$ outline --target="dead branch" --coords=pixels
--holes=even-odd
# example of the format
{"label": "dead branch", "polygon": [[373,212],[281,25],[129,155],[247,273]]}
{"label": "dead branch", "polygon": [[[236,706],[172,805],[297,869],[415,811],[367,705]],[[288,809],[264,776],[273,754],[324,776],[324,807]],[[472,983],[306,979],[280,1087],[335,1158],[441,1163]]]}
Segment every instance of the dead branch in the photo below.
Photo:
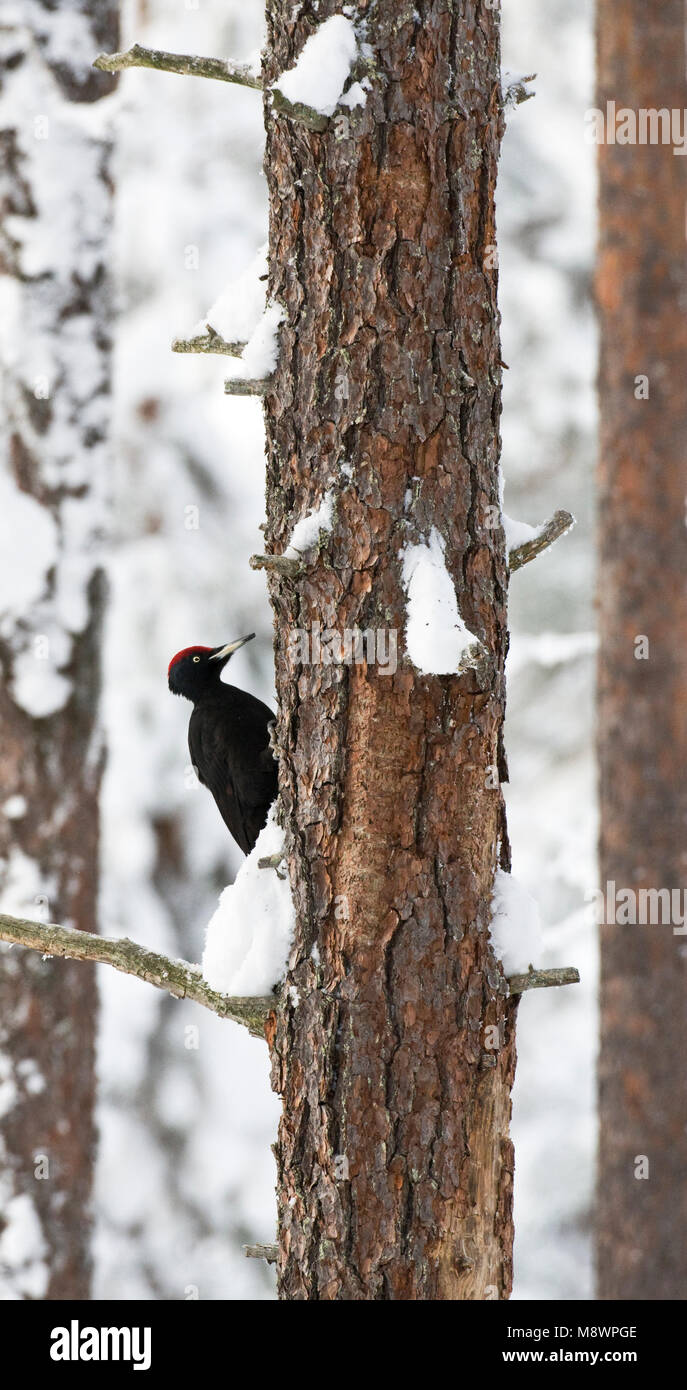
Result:
{"label": "dead branch", "polygon": [[259,90],[263,87],[259,75],[248,65],[212,58],[171,53],[160,50],[146,48],[135,43],[127,51],[110,54],[100,54],[94,61],[93,66],[102,71],[115,72],[134,67],[144,68],[184,75],[189,75],[223,81]]}
{"label": "dead branch", "polygon": [[244,342],[229,342],[225,340],[208,325],[207,333],[189,338],[174,338],[171,347],[173,352],[178,353],[209,354],[221,354],[233,357],[240,357],[246,345]]}
{"label": "dead branch", "polygon": [[225,380],[224,389],[226,394],[242,396],[264,396],[272,384],[272,377],[258,379],[240,378],[229,378]]}
{"label": "dead branch", "polygon": [[263,1259],[269,1264],[273,1264],[277,1262],[279,1248],[277,1244],[255,1244],[253,1245],[245,1245],[243,1248],[246,1258],[252,1258]]}
{"label": "dead branch", "polygon": [[259,570],[270,570],[286,577],[294,578],[302,571],[302,565],[300,560],[284,555],[263,555],[255,554],[250,557],[249,564],[252,569]]}
{"label": "dead branch", "polygon": [[302,103],[291,103],[283,94],[275,84],[270,90],[273,110],[279,114],[305,126],[309,129],[318,132],[322,132],[326,130],[329,124],[329,117]]}
{"label": "dead branch", "polygon": [[561,986],[580,982],[579,971],[573,967],[559,967],[537,971],[531,964],[527,973],[514,975],[508,978],[510,996],[519,995],[528,990],[541,988]]}
{"label": "dead branch", "polygon": [[[107,964],[120,972],[136,977],[177,998],[188,998],[216,1014],[246,1027],[252,1036],[265,1039],[265,1021],[278,1002],[274,996],[227,996],[212,989],[203,979],[197,966],[153,952],[126,938],[107,938],[51,923],[45,924],[0,913],[0,942],[35,950],[47,957],[55,956]],[[519,995],[530,989],[559,986],[579,982],[579,973],[575,967],[560,967],[539,971],[530,966],[528,973],[511,976],[508,980],[510,995]],[[247,1254],[253,1249],[258,1250],[258,1246],[245,1248]]]}
{"label": "dead branch", "polygon": [[[262,81],[257,72],[249,65],[213,58],[171,53],[134,44],[127,51],[110,54],[101,54],[94,60],[94,66],[101,71],[116,72],[131,68],[144,68],[181,75],[188,75],[222,81],[244,86],[257,90],[262,90]],[[275,85],[270,90],[271,105],[274,111],[315,131],[324,131],[330,122],[328,117],[302,103],[291,103]]]}
{"label": "dead branch", "polygon": [[519,545],[512,548],[509,553],[509,568],[512,573],[531,561],[572,528],[575,524],[575,519],[572,514],[564,510],[557,510],[551,519],[540,527],[534,536]]}
{"label": "dead branch", "polygon": [[126,938],[115,939],[103,937],[51,923],[47,924],[0,914],[0,941],[33,949],[47,956],[56,956],[107,964],[119,971],[136,977],[178,998],[188,998],[218,1015],[245,1026],[253,1036],[264,1038],[264,1022],[277,1001],[269,997],[230,997],[211,989],[204,980],[197,966],[153,952]]}

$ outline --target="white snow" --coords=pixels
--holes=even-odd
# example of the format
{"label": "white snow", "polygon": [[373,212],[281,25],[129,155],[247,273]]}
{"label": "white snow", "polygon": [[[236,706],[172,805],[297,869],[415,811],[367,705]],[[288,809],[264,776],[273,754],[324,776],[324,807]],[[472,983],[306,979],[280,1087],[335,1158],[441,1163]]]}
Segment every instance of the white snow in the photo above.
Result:
{"label": "white snow", "polygon": [[[547,523],[543,522],[535,526],[511,519],[502,511],[501,518],[506,539],[507,551],[519,546],[541,534]],[[566,531],[561,534],[566,535],[574,523],[574,518]]]}
{"label": "white snow", "polygon": [[340,98],[340,105],[352,108],[365,104],[367,100],[367,91],[364,83],[356,82],[352,83],[349,89]]}
{"label": "white snow", "polygon": [[332,115],[342,95],[343,89],[357,55],[358,48],[355,30],[351,20],[341,15],[335,15],[325,20],[306,42],[294,67],[283,73],[273,85],[292,103],[301,103],[327,116]]}
{"label": "white snow", "polygon": [[467,667],[482,648],[481,643],[466,626],[459,612],[454,585],[445,563],[445,542],[434,526],[427,541],[406,546],[402,553],[402,579],[407,592],[406,623],[406,647],[413,665],[423,674],[454,674]]}
{"label": "white snow", "polygon": [[5,472],[0,477],[0,552],[3,562],[0,568],[0,613],[22,614],[44,595],[47,585],[47,572],[55,563],[57,556],[57,526],[50,512],[29,495],[17,488]]}
{"label": "white snow", "polygon": [[61,560],[56,576],[54,608],[56,617],[68,632],[75,634],[83,631],[89,620],[88,586],[95,566],[99,559],[99,543],[93,535],[93,517],[90,509],[79,499],[64,498],[60,513],[61,533]]}
{"label": "white snow", "polygon": [[11,1274],[11,1283],[6,1284],[3,1277],[0,1283],[0,1298],[22,1298],[40,1299],[44,1296],[48,1282],[48,1270],[45,1262],[46,1248],[39,1219],[34,1204],[26,1192],[9,1198],[4,1206],[3,1217],[5,1224],[0,1237],[0,1272]]}
{"label": "white snow", "polygon": [[2,869],[2,887],[0,891],[0,910],[11,915],[33,919],[49,920],[48,907],[55,890],[55,883],[52,877],[42,873],[37,863],[15,844],[11,848],[5,860],[0,862]]}
{"label": "white snow", "polygon": [[[16,130],[22,177],[32,196],[7,219],[21,278],[0,277],[0,355],[5,386],[4,434],[16,428],[35,462],[30,495],[15,485],[10,472],[0,477],[0,545],[4,562],[0,586],[0,630],[13,651],[13,699],[34,717],[48,716],[64,706],[72,686],[61,673],[72,652],[71,633],[82,631],[89,617],[88,585],[99,562],[111,476],[105,441],[109,420],[107,351],[98,341],[99,319],[108,311],[102,304],[92,314],[76,311],[75,281],[91,282],[102,262],[111,211],[110,188],[102,173],[105,141],[113,107],[105,114],[100,103],[67,102],[44,58],[59,64],[68,53],[71,67],[87,78],[92,60],[92,23],[86,16],[72,12],[38,16],[40,46],[20,28],[21,42],[28,44],[26,59],[11,69],[0,103],[0,122]],[[45,402],[45,420],[38,426],[29,402]]]}
{"label": "white snow", "polygon": [[533,93],[533,89],[528,84],[527,79],[533,80],[531,73],[521,74],[505,69],[501,73],[501,85],[504,102],[504,109],[509,110],[515,109],[519,103],[517,88],[522,86],[525,90]]}
{"label": "white snow", "polygon": [[290,558],[296,558],[318,542],[320,531],[329,531],[333,523],[334,497],[332,490],[327,490],[318,508],[309,512],[296,523],[284,555]]}
{"label": "white snow", "polygon": [[295,926],[295,917],[289,880],[270,868],[258,869],[258,860],[283,850],[284,833],[277,824],[274,804],[253,850],[241,866],[234,882],[222,892],[218,907],[208,925],[202,964],[204,977],[212,988],[230,995],[266,995],[284,975]]}
{"label": "white snow", "polygon": [[278,330],[285,316],[283,307],[274,301],[269,301],[261,318],[252,333],[240,357],[233,362],[231,370],[228,374],[228,379],[258,379],[269,377],[275,370],[278,358]]}
{"label": "white snow", "polygon": [[33,718],[43,718],[48,717],[63,708],[70,696],[72,689],[71,681],[55,669],[54,661],[41,659],[30,648],[15,655],[12,688],[13,699]]}
{"label": "white snow", "polygon": [[267,256],[268,246],[264,243],[243,272],[237,278],[230,282],[220,296],[214,302],[201,322],[193,331],[194,335],[203,335],[209,325],[227,342],[248,342],[259,323],[265,309],[265,286],[268,267]]}
{"label": "white snow", "polygon": [[9,797],[2,806],[2,810],[5,817],[11,820],[20,819],[24,817],[28,809],[28,804],[26,799],[22,794],[17,794]]}
{"label": "white snow", "polygon": [[496,956],[500,959],[506,976],[527,971],[530,964],[537,965],[543,948],[542,931],[538,904],[512,875],[498,869],[495,875],[493,892],[490,937]]}
{"label": "white snow", "polygon": [[508,551],[536,537],[541,527],[535,527],[527,523],[515,520],[511,518],[502,512],[502,523]]}

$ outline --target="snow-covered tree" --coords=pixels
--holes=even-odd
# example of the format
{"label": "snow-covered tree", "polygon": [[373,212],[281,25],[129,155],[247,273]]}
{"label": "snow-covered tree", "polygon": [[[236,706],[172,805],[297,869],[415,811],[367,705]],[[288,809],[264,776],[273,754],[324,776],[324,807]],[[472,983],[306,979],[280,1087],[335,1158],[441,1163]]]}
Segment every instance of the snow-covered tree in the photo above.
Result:
{"label": "snow-covered tree", "polygon": [[[429,5],[422,21],[387,5],[368,21],[330,3],[314,16],[301,7],[270,5],[266,78],[279,80],[266,101],[271,205],[269,311],[239,371],[230,365],[232,393],[266,393],[269,457],[267,568],[282,576],[271,581],[278,613],[282,783],[299,922],[292,981],[273,1032],[275,1078],[287,1096],[280,1159],[282,1296],[401,1296],[408,1267],[398,1249],[380,1263],[374,1212],[384,1194],[373,1162],[368,1185],[360,1175],[363,1152],[377,1153],[370,1132],[342,1148],[335,1132],[352,1095],[364,1119],[385,1118],[399,1142],[391,1201],[421,1220],[411,1200],[423,1178],[402,1157],[416,1120],[436,1125],[446,1181],[429,1216],[457,1261],[419,1261],[414,1297],[494,1297],[509,1288],[511,1168],[507,1129],[513,1034],[499,1026],[515,1008],[487,940],[495,854],[508,863],[501,797],[505,570],[497,462],[500,374],[492,205],[501,122],[496,15],[476,35],[479,69],[471,77],[457,65],[457,43],[475,41],[469,14],[443,44],[441,6]],[[184,117],[171,144],[168,112],[157,88],[144,131],[129,119],[125,204],[127,316],[120,362],[125,384],[118,477],[118,544],[110,565],[115,591],[106,670],[113,765],[105,802],[108,853],[104,929],[126,929],[165,951],[196,955],[199,906],[225,874],[220,838],[172,750],[184,737],[171,702],[163,705],[161,674],[174,648],[198,638],[198,619],[233,623],[211,641],[254,626],[262,580],[241,569],[242,550],[259,514],[245,461],[259,444],[256,400],[207,402],[208,361],[177,360],[173,387],[163,322],[183,338],[179,349],[233,353],[232,336],[250,337],[250,313],[236,336],[236,290],[220,299],[191,333],[181,321],[209,254],[216,266],[247,233],[245,150],[232,104],[232,180],[211,175],[220,100],[257,101],[214,83],[184,84]],[[246,1183],[246,1123],[236,1127],[211,1055],[239,1054],[234,1073],[253,1066],[257,1042],[204,1037],[199,1053],[184,1046],[184,1025],[197,1028],[192,1009],[112,977],[107,986],[105,1168],[101,1188],[107,1219],[100,1244],[104,1286],[160,1297],[194,1296],[194,1264],[209,1272],[211,1289],[226,1292],[228,1238],[252,1210],[228,1189],[227,1174]],[[397,635],[398,670],[310,664],[292,630],[312,639],[318,619],[337,630],[360,626],[370,612],[377,632]],[[340,1233],[362,1214],[373,1254],[364,1284],[357,1283],[356,1254],[340,1263],[302,1238],[312,1214],[322,1223],[330,1212]],[[256,68],[138,49],[122,66],[148,66],[260,85]],[[372,1059],[366,1086],[389,1067],[389,1107],[364,1106],[352,1044]],[[209,207],[174,196],[156,213],[161,164],[171,178],[182,166]],[[321,1130],[297,1074],[315,1039],[325,1042],[307,1080],[330,1107]],[[363,1023],[359,1043],[347,1033],[339,1089],[332,1069],[336,1017],[347,1027],[354,1013]],[[519,910],[503,868],[497,881],[498,930],[510,931]],[[160,243],[181,272],[177,303],[159,272]],[[139,1181],[119,1197],[117,1176],[134,1145]],[[374,812],[365,863],[354,830],[367,804]],[[422,1052],[421,1084],[406,1113],[401,1092]],[[214,51],[229,52],[246,31],[238,16]],[[421,947],[423,971],[401,971],[401,952]],[[460,1086],[476,1081],[466,1136]],[[479,1166],[481,1213],[463,1199]],[[339,32],[316,59],[306,40],[332,33]],[[298,1207],[298,1177],[307,1168],[315,1184]],[[461,1060],[456,1087],[431,1084]],[[389,979],[374,978],[378,951],[390,959]],[[368,784],[368,761],[384,746],[389,752]],[[438,669],[448,627],[452,675]],[[157,147],[155,180],[138,149]],[[521,530],[528,559],[543,538]],[[423,76],[425,106],[414,107],[417,73]],[[382,1262],[391,1270],[387,1292],[377,1293]],[[221,1161],[210,1156],[221,1114]],[[494,1128],[479,1101],[498,1101]],[[164,41],[154,14],[147,42]],[[208,15],[182,21],[208,30]]]}
{"label": "snow-covered tree", "polygon": [[[4,909],[93,931],[97,923],[99,794],[103,758],[99,718],[100,656],[105,590],[101,551],[106,523],[111,468],[107,444],[110,412],[112,303],[109,267],[112,192],[106,114],[113,79],[92,70],[93,47],[117,39],[117,3],[73,4],[67,17],[47,0],[24,1],[3,18],[0,129],[3,146],[0,347],[3,380],[1,501],[2,583],[0,626],[3,806],[0,816],[0,884]],[[93,970],[5,949],[0,957],[0,1280],[6,1298],[86,1298],[90,1287],[90,1209],[93,1172],[96,996]]]}

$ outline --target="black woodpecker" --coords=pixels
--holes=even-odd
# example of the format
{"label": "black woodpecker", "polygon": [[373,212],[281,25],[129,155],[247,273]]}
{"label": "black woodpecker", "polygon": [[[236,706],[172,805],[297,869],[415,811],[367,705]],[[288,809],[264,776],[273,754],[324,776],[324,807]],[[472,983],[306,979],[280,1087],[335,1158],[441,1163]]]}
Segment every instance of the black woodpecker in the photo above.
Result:
{"label": "black woodpecker", "polygon": [[274,718],[269,708],[254,696],[222,681],[221,672],[233,653],[256,636],[252,633],[220,647],[195,646],[183,649],[172,658],[168,670],[168,681],[171,692],[190,700],[193,705],[188,734],[190,756],[200,782],[210,790],[229,831],[245,854],[249,854],[266,822],[269,809],[277,794],[277,765],[270,746],[270,726]]}

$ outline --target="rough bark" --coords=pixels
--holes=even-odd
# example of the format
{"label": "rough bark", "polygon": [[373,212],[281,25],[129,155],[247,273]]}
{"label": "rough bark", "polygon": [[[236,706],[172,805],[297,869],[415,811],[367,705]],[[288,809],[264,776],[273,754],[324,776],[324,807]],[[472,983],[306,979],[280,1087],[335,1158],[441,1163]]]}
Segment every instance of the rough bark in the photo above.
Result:
{"label": "rough bark", "polygon": [[[687,548],[685,541],[687,402],[687,265],[685,253],[686,160],[675,156],[670,145],[605,145],[599,149],[600,221],[598,292],[601,334],[600,580],[599,745],[601,788],[601,882],[615,881],[618,889],[684,888],[687,870],[687,720]],[[598,1190],[598,1280],[601,1299],[679,1299],[687,1293],[687,1098],[683,1060],[687,1052],[686,964],[684,942],[667,926],[606,925],[601,930],[600,1148]],[[598,0],[598,107],[667,108],[682,112],[685,105],[684,6],[682,0],[651,7],[638,0]],[[649,399],[636,399],[635,379],[648,376]],[[636,659],[635,638],[648,637],[649,659]],[[649,1160],[649,1179],[637,1176],[636,1160],[644,1154]]]}
{"label": "rough bark", "polygon": [[[276,625],[281,797],[294,855],[293,886],[299,921],[285,1001],[271,1037],[274,1085],[284,1099],[277,1149],[281,1298],[315,1300],[482,1299],[507,1297],[511,1286],[513,1152],[508,1136],[516,1006],[487,941],[494,867],[509,858],[501,792],[488,769],[504,770],[500,736],[503,717],[507,576],[503,534],[487,520],[497,505],[501,369],[494,261],[494,189],[501,132],[498,15],[481,3],[364,1],[357,6],[376,65],[365,107],[339,112],[322,135],[272,114],[265,163],[270,195],[270,292],[286,309],[279,365],[266,397],[268,468],[268,550],[284,551],[293,524],[333,488],[336,521],[321,551],[298,576],[269,575]],[[294,628],[396,630],[403,653],[404,605],[398,550],[427,537],[434,526],[442,536],[463,619],[491,653],[485,672],[421,677],[404,656],[393,676],[374,665],[300,664],[288,639]],[[328,0],[318,10],[270,0],[265,86],[294,61],[313,26],[341,8]],[[501,1046],[489,1049],[485,1028],[500,1029]]]}
{"label": "rough bark", "polygon": [[[72,4],[68,18],[48,0],[14,10],[3,31],[2,143],[4,232],[0,252],[6,295],[3,301],[3,430],[7,438],[8,535],[23,534],[23,546],[3,584],[0,656],[2,663],[0,769],[5,813],[0,818],[0,884],[3,907],[35,916],[41,910],[87,931],[94,930],[98,872],[98,793],[102,760],[98,730],[99,654],[104,588],[96,554],[103,527],[110,359],[109,302],[104,239],[110,216],[109,144],[99,130],[96,103],[112,89],[113,79],[91,70],[92,53],[117,41],[117,4]],[[5,948],[0,956],[0,1037],[3,1090],[0,1125],[0,1259],[5,1298],[87,1299],[90,1279],[89,1214],[95,1134],[93,1121],[96,996],[93,968]],[[35,575],[31,593],[24,592],[24,571]]]}

